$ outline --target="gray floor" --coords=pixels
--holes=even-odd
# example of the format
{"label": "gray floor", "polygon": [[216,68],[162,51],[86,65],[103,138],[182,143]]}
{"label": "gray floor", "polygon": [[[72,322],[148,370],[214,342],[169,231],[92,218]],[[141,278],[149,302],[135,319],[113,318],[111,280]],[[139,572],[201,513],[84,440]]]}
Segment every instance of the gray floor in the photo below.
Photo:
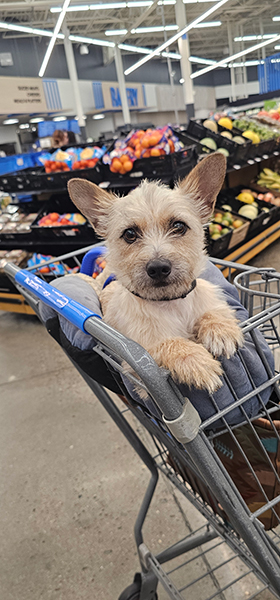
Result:
{"label": "gray floor", "polygon": [[[116,600],[123,589],[131,582],[138,563],[133,534],[134,519],[148,478],[146,470],[96,399],[55,342],[50,338],[36,318],[0,312],[0,420],[1,424],[0,447],[1,476],[0,487],[1,498],[0,526],[1,536],[0,561],[0,600]],[[187,500],[174,493],[167,481],[161,480],[145,528],[146,540],[153,550],[158,550],[205,523],[204,519]],[[215,576],[207,576],[184,597],[193,600],[204,600],[226,585],[229,577],[234,578],[245,569],[238,559],[231,562]],[[180,570],[181,585],[212,568],[220,561],[230,556],[230,551],[222,546],[209,552],[206,558],[199,558],[196,551],[191,554],[194,559],[185,573]],[[217,594],[217,598],[225,600],[240,600],[251,597],[252,590],[261,590],[249,576],[235,586]],[[254,264],[272,266],[280,271],[280,241],[253,260]],[[266,591],[257,595],[258,600],[269,600],[273,596]],[[158,600],[166,600],[167,594],[160,587]],[[145,438],[145,433],[138,426],[139,434]]]}

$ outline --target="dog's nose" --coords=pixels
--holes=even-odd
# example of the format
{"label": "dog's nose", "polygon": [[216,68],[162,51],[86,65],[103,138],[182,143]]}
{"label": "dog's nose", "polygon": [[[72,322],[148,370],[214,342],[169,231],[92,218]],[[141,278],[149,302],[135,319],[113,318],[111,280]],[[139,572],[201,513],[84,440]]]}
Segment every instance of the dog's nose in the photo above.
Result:
{"label": "dog's nose", "polygon": [[171,262],[168,260],[156,259],[158,260],[152,260],[147,263],[146,268],[147,273],[149,276],[151,278],[158,281],[161,281],[167,278],[171,271]]}

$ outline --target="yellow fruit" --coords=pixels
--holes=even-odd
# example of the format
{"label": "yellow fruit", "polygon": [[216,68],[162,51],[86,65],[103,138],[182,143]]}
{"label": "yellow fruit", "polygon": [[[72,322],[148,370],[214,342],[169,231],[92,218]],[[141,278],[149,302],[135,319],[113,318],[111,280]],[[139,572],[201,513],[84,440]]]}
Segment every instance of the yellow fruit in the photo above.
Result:
{"label": "yellow fruit", "polygon": [[254,196],[251,194],[247,192],[241,192],[237,197],[238,200],[247,204],[251,204],[254,203]]}
{"label": "yellow fruit", "polygon": [[243,137],[247,137],[246,138],[251,140],[253,144],[257,144],[260,143],[260,139],[258,135],[252,131],[250,130],[248,130],[242,133]]}
{"label": "yellow fruit", "polygon": [[223,117],[219,119],[218,124],[221,126],[231,130],[233,126],[231,119],[227,117]]}

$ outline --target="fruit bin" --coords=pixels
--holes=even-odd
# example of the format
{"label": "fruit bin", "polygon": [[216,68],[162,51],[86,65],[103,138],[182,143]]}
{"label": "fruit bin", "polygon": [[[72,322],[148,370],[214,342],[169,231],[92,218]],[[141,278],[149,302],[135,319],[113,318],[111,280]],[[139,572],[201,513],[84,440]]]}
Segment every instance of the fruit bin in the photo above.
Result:
{"label": "fruit bin", "polygon": [[[258,213],[256,218],[249,220],[249,229],[247,233],[248,238],[252,237],[262,230],[268,227],[280,219],[280,208],[267,202],[261,200],[255,199],[258,205]],[[217,207],[219,208],[223,205],[229,205],[233,208],[233,213],[237,214],[239,219],[240,216],[238,212],[242,207],[247,205],[236,198],[245,187],[240,185],[234,188],[223,190],[220,193],[217,200]],[[262,210],[263,208],[269,209],[269,213]]]}
{"label": "fruit bin", "polygon": [[21,204],[10,204],[9,207],[0,210],[0,244],[7,242],[16,241],[16,245],[30,243],[34,240],[34,234],[32,230],[32,223],[38,211],[38,203],[34,200],[30,202]]}
{"label": "fruit bin", "polygon": [[208,129],[198,122],[190,120],[188,126],[186,130],[186,134],[191,136],[196,139],[200,141],[207,137],[215,141],[217,147],[223,148],[229,152],[229,156],[227,158],[228,166],[232,166],[240,163],[247,160],[246,152],[245,152],[244,148],[249,152],[250,144],[243,146],[232,141]]}
{"label": "fruit bin", "polygon": [[[235,150],[236,154],[235,155],[237,163],[242,162],[247,162],[247,161],[251,154],[252,141],[243,136],[243,132],[239,129],[233,126],[231,130],[223,126],[216,122],[218,130],[218,135],[224,132],[230,132],[234,136],[242,137],[244,141],[242,145],[235,142],[236,141],[230,140],[235,146]],[[206,133],[212,131],[203,125],[203,120],[198,122],[203,126]]]}
{"label": "fruit bin", "polygon": [[[73,170],[58,172],[46,173],[44,167],[42,166],[28,168],[15,173],[10,173],[6,175],[0,176],[0,191],[4,191],[9,193],[20,192],[24,192],[66,191],[67,187],[67,182],[74,177],[84,178],[97,184],[101,182],[102,178],[98,166],[99,166],[100,158],[94,167],[78,170]],[[102,143],[95,142],[90,144],[79,144],[79,147],[87,146],[85,147],[97,146],[101,147]],[[112,145],[107,144],[108,151]]]}
{"label": "fruit bin", "polygon": [[40,226],[39,221],[44,217],[50,213],[57,213],[60,215],[67,213],[77,213],[77,209],[66,194],[58,197],[53,197],[44,204],[31,226],[31,228],[37,238],[52,240],[65,237],[77,237],[82,238],[85,243],[94,243],[94,239],[95,235],[91,225],[86,221],[83,223],[57,226],[59,225]]}
{"label": "fruit bin", "polygon": [[150,180],[159,179],[169,185],[174,181],[187,175],[196,164],[198,159],[195,140],[192,140],[191,143],[186,145],[185,137],[178,130],[173,132],[184,145],[181,150],[166,155],[156,156],[151,156],[148,158],[139,158],[134,161],[132,169],[125,174],[113,173],[110,169],[108,164],[103,164],[102,158],[97,166],[101,173],[102,182],[107,181],[111,183],[111,187],[118,187],[120,184],[128,187],[136,187],[144,177]]}
{"label": "fruit bin", "polygon": [[[228,249],[231,249],[243,242],[247,235],[250,224],[250,221],[244,217],[243,217],[232,211],[232,214],[235,219],[243,222],[243,225],[235,229],[231,229],[227,234],[221,235],[221,237],[217,239],[210,238],[209,225],[206,231],[207,247],[208,251],[211,256],[217,257],[223,253]],[[226,211],[220,210],[215,210],[214,214],[218,212],[224,215],[226,214]],[[216,222],[214,217],[211,222],[212,224],[221,225],[221,222]]]}

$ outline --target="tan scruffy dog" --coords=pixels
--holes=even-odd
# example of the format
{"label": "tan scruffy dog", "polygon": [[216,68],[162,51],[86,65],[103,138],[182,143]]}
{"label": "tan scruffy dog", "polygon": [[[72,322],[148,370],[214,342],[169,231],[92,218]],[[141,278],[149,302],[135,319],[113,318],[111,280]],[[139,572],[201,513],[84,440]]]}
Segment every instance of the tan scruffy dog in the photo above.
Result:
{"label": "tan scruffy dog", "polygon": [[230,358],[244,341],[233,310],[229,308],[219,288],[199,277],[205,268],[206,260],[203,225],[209,221],[217,196],[225,177],[226,161],[222,154],[216,153],[202,160],[180,184],[173,190],[157,182],[143,181],[140,186],[122,198],[108,193],[92,183],[81,179],[71,179],[68,185],[69,193],[74,203],[91,223],[99,236],[105,238],[108,249],[106,272],[100,279],[101,284],[109,273],[114,273],[117,280],[103,289],[99,288],[99,296],[105,321],[123,334],[141,344],[154,358],[158,365],[165,367],[177,382],[214,392],[221,384],[222,367],[216,358],[222,355]]}

